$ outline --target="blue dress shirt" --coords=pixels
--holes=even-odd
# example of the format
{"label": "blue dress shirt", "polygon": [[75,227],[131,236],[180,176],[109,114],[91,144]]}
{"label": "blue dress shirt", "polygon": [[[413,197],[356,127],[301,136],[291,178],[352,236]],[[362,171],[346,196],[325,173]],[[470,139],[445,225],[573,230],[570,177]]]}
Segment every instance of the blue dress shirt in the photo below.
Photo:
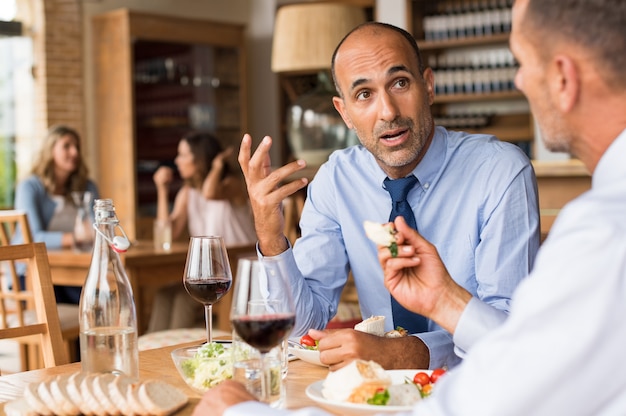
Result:
{"label": "blue dress shirt", "polygon": [[[511,295],[518,284],[531,270],[540,239],[538,200],[534,171],[528,159],[518,147],[487,135],[472,135],[436,127],[432,142],[425,156],[413,172],[420,182],[409,192],[408,200],[414,212],[419,233],[436,246],[451,276],[476,297],[505,314],[509,311]],[[289,276],[296,302],[296,326],[292,335],[302,335],[310,328],[324,328],[336,313],[341,293],[351,269],[353,274],[363,319],[377,314],[386,316],[386,330],[393,329],[390,296],[383,283],[383,274],[377,258],[376,245],[366,237],[363,227],[364,220],[387,223],[391,206],[390,194],[382,187],[386,176],[370,152],[360,145],[333,152],[310,184],[300,223],[302,234],[293,247],[277,256],[281,261],[279,267]],[[428,333],[418,334],[430,350],[430,368],[456,365],[461,359],[454,353],[453,336],[430,320]]]}

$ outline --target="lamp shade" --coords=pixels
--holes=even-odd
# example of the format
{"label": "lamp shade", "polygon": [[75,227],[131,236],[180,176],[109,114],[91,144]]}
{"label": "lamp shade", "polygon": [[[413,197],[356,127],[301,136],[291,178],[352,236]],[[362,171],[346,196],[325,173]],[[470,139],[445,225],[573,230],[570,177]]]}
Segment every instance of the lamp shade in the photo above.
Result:
{"label": "lamp shade", "polygon": [[349,31],[358,25],[366,21],[364,10],[360,7],[346,4],[328,3],[317,3],[305,4],[301,3],[282,6],[278,9],[275,22],[272,53],[272,72],[288,72],[317,71],[330,68],[332,55],[337,45]]}

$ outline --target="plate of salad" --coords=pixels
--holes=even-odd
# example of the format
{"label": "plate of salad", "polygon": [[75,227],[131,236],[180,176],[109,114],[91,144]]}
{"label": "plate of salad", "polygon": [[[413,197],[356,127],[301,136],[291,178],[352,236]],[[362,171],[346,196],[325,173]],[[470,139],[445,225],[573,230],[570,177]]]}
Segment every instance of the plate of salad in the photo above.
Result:
{"label": "plate of salad", "polygon": [[299,340],[291,339],[289,343],[289,353],[293,355],[297,358],[301,360],[315,365],[327,367],[325,364],[321,363],[320,358],[320,353],[317,347],[317,341],[316,341],[308,335],[303,335]]}

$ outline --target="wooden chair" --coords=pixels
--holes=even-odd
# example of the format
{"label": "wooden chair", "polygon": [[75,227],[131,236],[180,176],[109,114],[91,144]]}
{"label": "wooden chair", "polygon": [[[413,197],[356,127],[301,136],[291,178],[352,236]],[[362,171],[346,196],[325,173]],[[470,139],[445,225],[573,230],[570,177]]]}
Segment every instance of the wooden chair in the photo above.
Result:
{"label": "wooden chair", "polygon": [[[61,326],[61,331],[67,353],[70,360],[74,361],[79,357],[76,346],[79,335],[78,306],[71,304],[57,304],[58,319]],[[0,210],[0,246],[9,246],[18,228],[24,243],[32,243],[33,240],[26,213],[19,210]],[[21,371],[42,367],[37,343],[20,342]],[[20,288],[19,275],[14,261],[6,261],[4,270],[4,287]],[[14,312],[21,316],[25,313],[25,308],[33,308],[32,301],[30,305],[16,304]],[[27,274],[26,279],[26,289],[31,289],[31,282]]]}
{"label": "wooden chair", "polygon": [[[0,339],[14,339],[31,343],[38,342],[43,356],[43,363],[45,367],[50,367],[69,363],[62,337],[45,244],[40,242],[18,245],[4,245],[0,247],[0,262],[13,263],[17,261],[25,261],[27,265],[27,271],[32,288],[32,292],[22,290],[16,278],[13,282],[11,289],[3,286],[0,292]],[[24,310],[23,306],[31,301],[35,310]]]}

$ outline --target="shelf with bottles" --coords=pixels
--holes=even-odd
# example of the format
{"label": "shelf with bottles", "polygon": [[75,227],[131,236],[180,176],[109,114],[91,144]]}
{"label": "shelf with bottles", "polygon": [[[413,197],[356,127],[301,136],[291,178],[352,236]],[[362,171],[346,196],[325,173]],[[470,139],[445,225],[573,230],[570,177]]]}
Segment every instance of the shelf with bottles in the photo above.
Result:
{"label": "shelf with bottles", "polygon": [[460,46],[465,46],[473,44],[484,44],[507,41],[511,28],[511,14],[512,0],[413,0],[412,4],[413,18],[413,33],[423,49]]}
{"label": "shelf with bottles", "polygon": [[502,140],[517,143],[531,158],[534,138],[534,125],[525,96],[516,88],[514,81],[518,66],[508,46],[511,24],[512,0],[412,0],[412,9],[413,34],[418,42],[424,61],[433,71],[435,80],[435,98],[433,110],[437,124],[453,129],[476,133],[492,134]]}

